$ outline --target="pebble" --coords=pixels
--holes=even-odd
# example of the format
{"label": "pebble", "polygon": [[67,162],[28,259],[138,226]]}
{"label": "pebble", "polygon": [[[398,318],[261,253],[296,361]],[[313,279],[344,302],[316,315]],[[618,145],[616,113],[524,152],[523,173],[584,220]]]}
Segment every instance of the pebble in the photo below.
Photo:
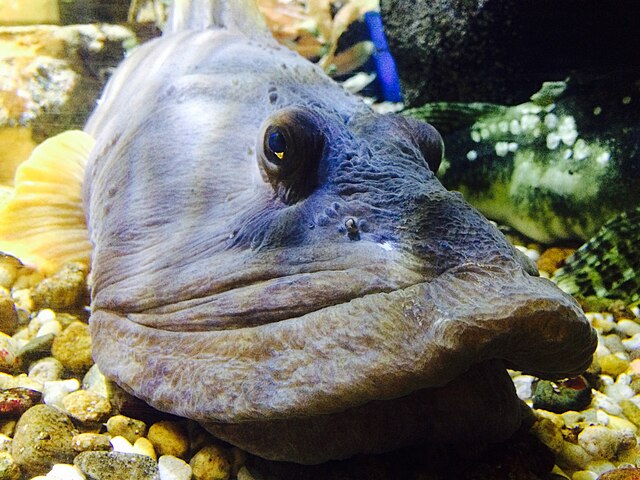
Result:
{"label": "pebble", "polygon": [[587,465],[593,458],[579,445],[566,441],[564,441],[560,449],[555,451],[557,455],[557,462],[561,467],[569,469],[571,468],[576,469],[585,469]]}
{"label": "pebble", "polygon": [[94,423],[103,421],[107,418],[112,408],[110,402],[105,398],[93,392],[85,390],[77,390],[66,395],[62,400],[63,407],[71,417],[83,423]]}
{"label": "pebble", "polygon": [[616,353],[613,353],[603,356],[598,359],[602,372],[611,376],[616,377],[621,373],[625,372],[629,368],[630,360],[627,355],[620,352]]}
{"label": "pebble", "polygon": [[113,436],[121,436],[128,440],[132,445],[139,438],[143,437],[145,435],[147,428],[146,424],[142,421],[121,415],[116,415],[109,418],[106,424],[106,427],[109,434]]}
{"label": "pebble", "polygon": [[141,454],[142,455],[146,455],[150,457],[154,460],[158,460],[153,446],[150,441],[146,438],[143,437],[136,440],[133,446],[133,453]]}
{"label": "pebble", "polygon": [[89,369],[93,364],[90,347],[91,343],[88,325],[80,321],[76,321],[72,323],[55,338],[51,350],[52,355],[62,363],[64,367],[74,372],[83,372]]}
{"label": "pebble", "polygon": [[613,400],[608,397],[602,393],[598,391],[594,391],[593,395],[593,399],[591,404],[595,409],[599,408],[610,414],[618,416],[622,415],[622,408]]}
{"label": "pebble", "polygon": [[618,402],[622,400],[631,398],[635,395],[635,391],[629,386],[621,383],[616,382],[615,384],[604,387],[604,394]]}
{"label": "pebble", "polygon": [[513,382],[516,389],[516,393],[521,400],[528,400],[532,398],[532,394],[533,390],[532,387],[535,377],[528,375],[519,375],[513,378]]}
{"label": "pebble", "polygon": [[29,365],[33,362],[42,358],[49,357],[51,354],[51,349],[55,336],[52,332],[45,335],[35,337],[23,346],[22,346],[18,352],[18,356],[22,359],[23,364]]}
{"label": "pebble", "polygon": [[46,405],[36,405],[23,414],[16,426],[12,444],[12,455],[16,463],[27,473],[31,475],[45,474],[55,463],[69,463],[73,458],[74,454],[71,441],[74,434],[74,429],[73,425],[67,416],[57,409]]}
{"label": "pebble", "polygon": [[44,403],[48,405],[57,407],[64,410],[63,400],[66,395],[79,389],[80,388],[80,384],[78,380],[74,378],[65,380],[49,381],[44,383],[43,398]]}
{"label": "pebble", "polygon": [[87,372],[83,378],[82,383],[82,388],[96,393],[106,398],[112,398],[112,393],[113,389],[112,385],[100,371],[97,365],[93,365]]}
{"label": "pebble", "polygon": [[626,349],[621,339],[618,335],[614,334],[610,334],[602,337],[602,340],[604,344],[608,349],[611,353],[616,353],[625,352]]}
{"label": "pebble", "polygon": [[46,278],[36,285],[31,294],[36,308],[51,308],[55,310],[66,310],[76,307],[82,306],[86,303],[87,291],[86,277],[88,272],[87,266],[82,263],[77,262],[73,262],[66,265],[60,270],[50,277]]}
{"label": "pebble", "polygon": [[31,297],[31,290],[27,288],[17,289],[12,290],[11,295],[16,307],[23,310],[29,311],[29,312],[34,310],[33,305],[33,301]]}
{"label": "pebble", "polygon": [[86,480],[86,476],[76,467],[70,464],[55,464],[50,471],[46,474],[45,478],[48,480]]}
{"label": "pebble", "polygon": [[152,444],[158,456],[171,455],[180,458],[185,458],[189,449],[189,440],[186,432],[180,423],[172,421],[164,421],[153,424],[149,429],[147,437]]}
{"label": "pebble", "polygon": [[36,333],[36,337],[40,337],[40,336],[52,334],[55,336],[62,332],[62,326],[60,322],[55,320],[44,323]]}
{"label": "pebble", "polygon": [[[626,449],[635,447],[635,435],[631,432],[625,430],[621,431],[617,431],[600,425],[586,426],[578,436],[579,445],[583,447],[585,451],[595,458],[610,460],[614,458],[620,449]],[[633,441],[629,438],[633,436]]]}
{"label": "pebble", "polygon": [[0,452],[0,479],[5,480],[20,480],[21,476],[21,472],[19,466],[15,462],[11,455],[7,452]]}
{"label": "pebble", "polygon": [[9,334],[13,334],[17,327],[19,319],[16,310],[14,302],[5,288],[0,288],[0,331]]}
{"label": "pebble", "polygon": [[41,397],[41,393],[37,391],[19,387],[15,388],[0,390],[0,415],[7,416],[17,416],[22,414],[39,402]]}
{"label": "pebble", "polygon": [[13,338],[1,332],[0,333],[0,372],[13,373],[19,370],[21,363],[20,359],[17,354],[18,350],[17,346]]}
{"label": "pebble", "polygon": [[229,480],[231,475],[231,464],[224,451],[219,447],[212,445],[207,445],[200,450],[194,455],[189,463],[192,469],[194,480]]}
{"label": "pebble", "polygon": [[617,322],[616,326],[616,330],[625,335],[632,338],[633,335],[640,334],[640,325],[634,321],[625,319],[622,319]]}
{"label": "pebble", "polygon": [[597,480],[640,480],[640,469],[633,467],[624,467],[626,468],[621,468],[607,471],[600,476]]}
{"label": "pebble", "polygon": [[586,316],[591,319],[591,322],[593,327],[597,330],[603,333],[608,333],[612,331],[616,327],[616,323],[613,316],[609,314],[605,315],[600,313],[591,313]]}
{"label": "pebble", "polygon": [[243,466],[244,467],[241,467],[237,474],[237,480],[256,480],[254,476],[251,474],[247,468]]}
{"label": "pebble", "polygon": [[630,338],[624,339],[621,341],[623,345],[627,351],[632,352],[640,349],[640,332],[639,334],[635,334]]}
{"label": "pebble", "polygon": [[635,403],[630,400],[623,400],[619,402],[624,415],[631,423],[640,428],[640,408]]}
{"label": "pebble", "polygon": [[78,452],[89,451],[112,451],[111,439],[108,435],[95,433],[80,433],[82,434],[75,435],[72,440],[72,444],[74,451]]}
{"label": "pebble", "polygon": [[135,454],[130,454],[118,452],[94,452],[81,452],[74,460],[74,465],[80,469],[90,480],[160,480],[158,469],[156,462],[148,456]]}
{"label": "pebble", "polygon": [[28,375],[31,378],[43,384],[47,382],[55,381],[60,379],[64,369],[61,363],[56,359],[52,357],[45,357],[34,362],[29,366]]}
{"label": "pebble", "polygon": [[[158,461],[158,467],[160,480],[191,480],[192,476],[192,471],[191,466],[182,459],[169,455],[162,455]],[[240,478],[240,473],[238,473],[238,478]]]}
{"label": "pebble", "polygon": [[576,472],[572,474],[571,480],[597,480],[598,476],[599,475],[595,473],[587,470],[581,470]]}
{"label": "pebble", "polygon": [[3,452],[10,452],[11,450],[12,439],[8,436],[3,434],[0,434],[0,451]]}

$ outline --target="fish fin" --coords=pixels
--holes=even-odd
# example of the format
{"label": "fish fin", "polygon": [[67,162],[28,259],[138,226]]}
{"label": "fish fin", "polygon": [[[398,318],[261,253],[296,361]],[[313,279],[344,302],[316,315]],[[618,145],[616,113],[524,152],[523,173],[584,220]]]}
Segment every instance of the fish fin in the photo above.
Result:
{"label": "fish fin", "polygon": [[52,274],[65,264],[72,261],[78,261],[89,265],[91,251],[83,208],[81,192],[86,162],[95,141],[91,136],[81,131],[67,131],[47,140],[34,149],[30,157],[18,167],[15,177],[15,188],[9,199],[0,205],[0,251],[15,256],[28,265],[33,266],[46,275]]}
{"label": "fish fin", "polygon": [[470,103],[446,102],[440,102],[436,103],[429,103],[417,108],[407,109],[402,114],[430,123],[442,134],[448,134],[471,126],[483,116],[501,113],[508,108],[507,107],[495,104],[478,102]]}
{"label": "fish fin", "polygon": [[164,34],[173,33],[184,30],[202,30],[210,28],[225,28],[233,30],[238,30],[250,37],[271,36],[265,20],[257,5],[256,0],[174,0],[164,30]]}

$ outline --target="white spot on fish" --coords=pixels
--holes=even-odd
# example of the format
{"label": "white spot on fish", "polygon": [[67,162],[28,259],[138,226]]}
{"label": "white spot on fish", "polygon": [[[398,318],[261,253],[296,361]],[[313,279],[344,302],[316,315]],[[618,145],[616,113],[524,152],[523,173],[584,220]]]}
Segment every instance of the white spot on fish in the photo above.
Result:
{"label": "white spot on fish", "polygon": [[485,140],[489,138],[490,137],[490,133],[489,129],[485,127],[481,129],[480,134],[481,138]]}
{"label": "white spot on fish", "polygon": [[610,160],[611,156],[610,152],[604,151],[606,152],[603,152],[597,156],[596,161],[597,163],[603,166],[607,164]]}
{"label": "white spot on fish", "polygon": [[509,127],[510,134],[517,135],[521,133],[521,129],[519,121],[514,119],[510,122]]}
{"label": "white spot on fish", "polygon": [[600,106],[596,106],[593,110],[593,115],[596,116],[600,115],[602,112],[602,108]]}
{"label": "white spot on fish", "polygon": [[379,245],[383,250],[388,251],[392,251],[393,249],[393,247],[389,242],[385,241],[379,244]]}
{"label": "white spot on fish", "polygon": [[475,130],[474,129],[471,133],[471,138],[474,142],[479,143],[481,140],[481,136],[479,132]]}
{"label": "white spot on fish", "polygon": [[489,125],[489,129],[490,133],[495,134],[497,133],[498,129],[498,128],[497,124],[493,123]]}
{"label": "white spot on fish", "polygon": [[474,150],[470,150],[467,154],[466,156],[469,161],[475,161],[478,157],[478,155],[476,151]]}
{"label": "white spot on fish", "polygon": [[509,151],[509,146],[508,142],[497,142],[495,145],[495,150],[497,155],[501,157],[502,157],[506,156]]}
{"label": "white spot on fish", "polygon": [[573,158],[576,160],[583,160],[591,155],[591,149],[587,143],[582,139],[578,139],[575,143],[573,150]]}
{"label": "white spot on fish", "polygon": [[553,111],[555,109],[556,105],[557,104],[553,103],[547,106],[546,106],[544,110],[548,113]]}
{"label": "white spot on fish", "polygon": [[529,131],[534,129],[540,122],[540,118],[536,115],[531,114],[533,115],[524,115],[521,119],[520,124],[521,122],[522,130],[525,131]]}
{"label": "white spot on fish", "polygon": [[547,128],[551,130],[556,128],[558,124],[558,118],[554,113],[550,113],[546,115],[544,119],[544,123]]}
{"label": "white spot on fish", "polygon": [[508,151],[511,152],[515,152],[518,148],[519,147],[518,143],[514,142],[510,142],[508,145]]}
{"label": "white spot on fish", "polygon": [[563,154],[563,158],[566,159],[570,159],[572,157],[573,151],[570,149],[566,149]]}
{"label": "white spot on fish", "polygon": [[551,132],[547,135],[546,140],[546,145],[549,150],[554,150],[559,146],[560,142],[560,136],[555,132]]}
{"label": "white spot on fish", "polygon": [[622,103],[625,105],[627,105],[631,103],[631,98],[630,96],[626,96],[622,98]]}
{"label": "white spot on fish", "polygon": [[499,130],[503,133],[507,133],[509,130],[509,123],[506,121],[500,121],[498,125]]}
{"label": "white spot on fish", "polygon": [[568,146],[572,146],[575,142],[578,136],[578,133],[576,127],[575,119],[570,116],[563,116],[559,124],[558,130],[558,134],[564,144]]}

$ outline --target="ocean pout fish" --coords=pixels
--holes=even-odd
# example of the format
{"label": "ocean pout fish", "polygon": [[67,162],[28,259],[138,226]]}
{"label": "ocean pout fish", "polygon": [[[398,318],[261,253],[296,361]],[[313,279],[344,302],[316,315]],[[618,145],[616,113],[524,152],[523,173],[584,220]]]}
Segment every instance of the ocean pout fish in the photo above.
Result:
{"label": "ocean pout fish", "polygon": [[[508,438],[521,424],[521,408],[506,366],[546,378],[562,378],[580,373],[589,366],[597,338],[575,301],[547,280],[537,277],[535,267],[506,241],[503,235],[457,193],[446,191],[434,176],[443,155],[442,138],[431,125],[400,116],[379,114],[328,78],[320,68],[274,42],[251,0],[230,1],[176,1],[164,36],[140,47],[115,72],[85,129],[96,141],[81,148],[66,133],[66,148],[90,150],[83,183],[83,201],[91,244],[92,297],[90,325],[94,359],[104,374],[155,408],[197,420],[215,436],[265,458],[311,464],[368,452],[383,452],[423,439],[436,442],[493,441]],[[43,163],[56,145],[45,145],[37,154]]]}

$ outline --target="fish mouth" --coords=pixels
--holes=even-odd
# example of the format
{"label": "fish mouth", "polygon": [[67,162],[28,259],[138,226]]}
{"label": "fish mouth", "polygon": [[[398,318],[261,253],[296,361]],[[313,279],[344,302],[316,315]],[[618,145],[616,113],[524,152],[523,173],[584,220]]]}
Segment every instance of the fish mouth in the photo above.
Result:
{"label": "fish mouth", "polygon": [[421,389],[445,385],[475,364],[496,359],[515,369],[545,378],[562,378],[580,373],[587,368],[596,345],[596,336],[576,302],[546,279],[530,276],[518,268],[490,265],[466,264],[447,271],[431,281],[418,283],[388,292],[373,293],[289,319],[255,326],[225,330],[175,331],[156,328],[131,321],[128,315],[97,308],[92,313],[93,354],[103,373],[156,408],[204,422],[233,423],[274,420],[336,413],[376,400],[386,400],[404,396]]}

